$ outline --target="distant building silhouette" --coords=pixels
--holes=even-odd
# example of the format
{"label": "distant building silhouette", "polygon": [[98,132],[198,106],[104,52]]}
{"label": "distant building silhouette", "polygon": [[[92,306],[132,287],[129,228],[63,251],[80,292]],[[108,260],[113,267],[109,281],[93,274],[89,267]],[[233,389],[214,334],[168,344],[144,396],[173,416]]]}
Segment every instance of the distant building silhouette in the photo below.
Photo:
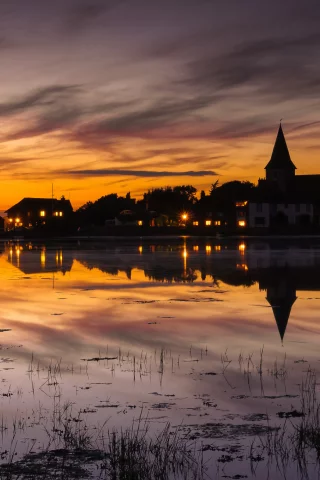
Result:
{"label": "distant building silhouette", "polygon": [[6,229],[10,230],[23,227],[29,228],[46,224],[48,219],[65,220],[72,214],[73,210],[70,200],[66,200],[63,196],[60,200],[53,198],[25,198],[7,210]]}
{"label": "distant building silhouette", "polygon": [[265,167],[266,173],[266,178],[259,180],[258,187],[247,205],[239,210],[245,218],[242,226],[271,228],[272,227],[284,227],[295,226],[306,227],[313,224],[319,226],[320,212],[320,175],[296,175],[295,172],[297,168],[291,159],[289,151],[281,124],[280,125],[270,160]]}

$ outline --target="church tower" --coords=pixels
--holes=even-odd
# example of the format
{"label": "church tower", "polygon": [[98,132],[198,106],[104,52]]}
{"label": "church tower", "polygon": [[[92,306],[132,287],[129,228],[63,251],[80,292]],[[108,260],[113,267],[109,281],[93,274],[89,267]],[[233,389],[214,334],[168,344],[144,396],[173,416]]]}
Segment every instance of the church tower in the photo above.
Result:
{"label": "church tower", "polygon": [[277,185],[279,190],[285,193],[291,188],[294,183],[295,173],[296,168],[291,159],[290,155],[283,132],[281,122],[271,157],[270,161],[268,163],[265,168],[266,172],[266,178],[267,182],[272,182]]}

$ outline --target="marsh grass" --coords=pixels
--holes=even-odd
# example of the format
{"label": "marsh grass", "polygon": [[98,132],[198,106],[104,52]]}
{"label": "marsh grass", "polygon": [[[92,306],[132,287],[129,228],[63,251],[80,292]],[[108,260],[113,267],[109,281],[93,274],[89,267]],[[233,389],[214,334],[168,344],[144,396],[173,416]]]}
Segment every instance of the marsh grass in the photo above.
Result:
{"label": "marsh grass", "polygon": [[268,464],[275,462],[277,468],[285,479],[288,467],[296,466],[296,478],[310,479],[310,469],[313,468],[315,472],[319,473],[320,463],[320,402],[317,396],[317,380],[315,372],[309,367],[303,380],[300,387],[300,396],[301,404],[297,422],[293,420],[295,415],[290,416],[290,412],[288,412],[288,417],[282,426],[279,430],[270,430],[268,434],[265,438],[260,438],[260,443],[259,447],[268,455]]}
{"label": "marsh grass", "polygon": [[143,479],[165,480],[170,478],[175,479],[202,479],[204,474],[204,466],[202,453],[197,451],[195,445],[187,442],[181,434],[178,428],[172,430],[169,423],[155,436],[150,436],[148,423],[142,424],[140,421],[137,429],[128,429],[124,431],[114,431],[109,432],[108,440],[107,457],[105,464],[105,469],[111,480],[126,480]]}
{"label": "marsh grass", "polygon": [[61,404],[53,404],[53,409],[51,417],[52,427],[44,426],[48,439],[47,445],[38,453],[33,452],[34,443],[30,446],[26,455],[20,461],[14,461],[15,453],[15,436],[11,448],[7,453],[6,462],[0,466],[0,480],[35,479],[62,479],[89,478],[93,472],[95,478],[118,480],[165,480],[169,479],[190,480],[200,480],[204,478],[204,466],[202,450],[197,448],[195,443],[188,441],[178,427],[172,428],[168,422],[156,435],[149,431],[149,422],[147,417],[142,421],[142,411],[137,421],[132,423],[132,427],[124,430],[106,430],[106,422],[94,430],[89,428],[79,413],[74,415],[72,403]]}

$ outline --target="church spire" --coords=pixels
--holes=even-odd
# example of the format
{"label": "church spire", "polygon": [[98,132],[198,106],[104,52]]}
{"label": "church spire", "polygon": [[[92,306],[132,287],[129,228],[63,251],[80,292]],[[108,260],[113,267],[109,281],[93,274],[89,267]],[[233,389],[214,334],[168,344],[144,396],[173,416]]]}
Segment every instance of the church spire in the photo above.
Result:
{"label": "church spire", "polygon": [[291,159],[289,151],[286,142],[282,127],[281,120],[280,123],[279,128],[270,161],[268,163],[265,168],[267,170],[289,170],[294,171],[296,168]]}

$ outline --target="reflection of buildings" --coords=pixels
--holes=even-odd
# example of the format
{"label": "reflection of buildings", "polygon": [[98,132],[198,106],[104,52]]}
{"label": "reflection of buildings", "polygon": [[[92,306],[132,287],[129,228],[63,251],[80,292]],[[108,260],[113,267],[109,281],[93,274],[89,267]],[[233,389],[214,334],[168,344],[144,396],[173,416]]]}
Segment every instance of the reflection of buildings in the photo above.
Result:
{"label": "reflection of buildings", "polygon": [[220,281],[228,285],[249,287],[257,283],[261,291],[265,291],[266,300],[271,308],[282,340],[284,337],[292,308],[297,299],[297,291],[320,291],[320,256],[318,248],[302,248],[298,245],[292,248],[273,246],[264,241],[239,242],[232,245],[228,244],[222,245],[216,242],[196,244],[191,239],[182,243],[177,242],[170,246],[166,245],[145,244],[136,247],[125,245],[110,245],[101,249],[53,249],[42,247],[35,248],[27,244],[22,246],[14,245],[6,248],[9,262],[26,274],[61,271],[70,271],[74,260],[76,260],[89,270],[96,268],[105,273],[116,276],[124,273],[128,279],[135,281],[135,270],[143,272],[147,281],[174,283],[192,283],[206,280],[218,285]]}
{"label": "reflection of buildings", "polygon": [[282,340],[284,339],[284,335],[286,330],[292,307],[297,298],[296,293],[296,287],[295,282],[292,281],[290,274],[290,269],[286,269],[283,271],[280,269],[270,269],[269,273],[270,277],[270,282],[266,282],[266,284],[260,283],[260,288],[268,290],[266,298],[272,308],[281,339]]}
{"label": "reflection of buildings", "polygon": [[89,252],[78,252],[75,257],[88,268],[96,267],[109,274],[132,271],[134,269],[143,270],[147,279],[156,282],[179,283],[190,283],[202,280],[209,280],[218,285],[220,281],[228,285],[249,287],[258,283],[260,290],[266,292],[266,299],[272,309],[279,333],[283,341],[292,308],[297,298],[297,291],[305,291],[320,290],[320,278],[318,274],[320,270],[320,257],[317,253],[318,249],[310,249],[296,250],[300,247],[274,249],[266,242],[255,243],[248,246],[243,242],[239,242],[236,254],[233,246],[230,251],[227,246],[208,244],[187,246],[186,244],[173,247],[149,245],[138,247],[136,254],[122,255],[121,249],[117,249],[117,254],[111,251],[102,258]]}
{"label": "reflection of buildings", "polygon": [[47,272],[55,272],[59,271],[63,273],[70,271],[72,267],[73,259],[73,253],[69,251],[62,251],[62,249],[46,249],[45,247],[33,248],[29,245],[11,245],[6,249],[7,259],[12,265],[20,269],[25,274],[35,274]]}

